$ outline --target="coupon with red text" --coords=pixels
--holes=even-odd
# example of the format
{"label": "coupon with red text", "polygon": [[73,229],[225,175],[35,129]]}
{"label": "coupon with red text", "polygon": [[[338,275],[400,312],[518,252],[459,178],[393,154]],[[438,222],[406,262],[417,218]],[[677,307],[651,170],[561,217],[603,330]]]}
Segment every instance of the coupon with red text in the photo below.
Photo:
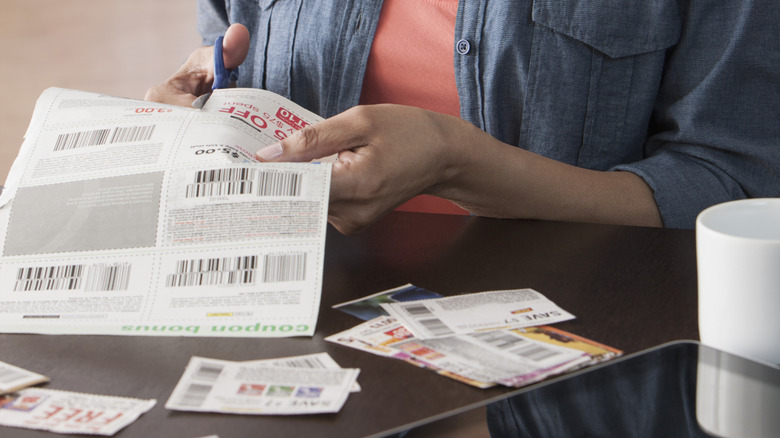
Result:
{"label": "coupon with red text", "polygon": [[76,434],[113,435],[136,420],[141,415],[151,409],[157,403],[154,399],[145,400],[130,398],[88,394],[57,390],[37,388],[30,388],[0,397],[0,425],[14,427],[45,430],[58,433]]}

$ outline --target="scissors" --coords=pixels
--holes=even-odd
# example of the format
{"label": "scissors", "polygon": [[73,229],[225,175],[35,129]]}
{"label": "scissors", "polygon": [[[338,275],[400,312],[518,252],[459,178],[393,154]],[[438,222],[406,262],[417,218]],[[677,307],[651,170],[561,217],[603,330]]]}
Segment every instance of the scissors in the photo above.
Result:
{"label": "scissors", "polygon": [[238,68],[228,69],[225,67],[223,53],[223,42],[224,36],[220,36],[215,40],[214,47],[214,79],[212,87],[212,92],[207,93],[198,97],[192,104],[193,107],[200,108],[204,105],[211,95],[214,90],[229,87],[230,83],[237,80],[239,75]]}

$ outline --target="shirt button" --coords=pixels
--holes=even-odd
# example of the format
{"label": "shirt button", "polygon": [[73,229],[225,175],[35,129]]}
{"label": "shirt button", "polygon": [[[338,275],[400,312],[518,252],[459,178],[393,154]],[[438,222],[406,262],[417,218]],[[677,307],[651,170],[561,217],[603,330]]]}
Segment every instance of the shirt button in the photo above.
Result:
{"label": "shirt button", "polygon": [[468,54],[470,50],[470,42],[465,39],[460,39],[456,44],[456,49],[459,54],[464,55]]}

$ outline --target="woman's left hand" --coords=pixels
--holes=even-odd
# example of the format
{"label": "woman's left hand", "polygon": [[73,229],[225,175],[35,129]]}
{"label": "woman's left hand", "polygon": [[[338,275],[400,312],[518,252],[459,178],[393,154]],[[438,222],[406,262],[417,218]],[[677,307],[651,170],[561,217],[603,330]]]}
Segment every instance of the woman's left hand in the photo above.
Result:
{"label": "woman's left hand", "polygon": [[350,234],[363,229],[400,204],[421,193],[433,193],[438,185],[446,182],[456,170],[453,158],[457,156],[457,147],[465,132],[475,135],[485,134],[472,125],[457,118],[413,107],[387,104],[355,107],[317,124],[306,127],[284,140],[258,151],[256,156],[263,161],[292,161],[305,162],[337,154],[339,158],[333,165],[330,199],[329,220],[341,233]]}

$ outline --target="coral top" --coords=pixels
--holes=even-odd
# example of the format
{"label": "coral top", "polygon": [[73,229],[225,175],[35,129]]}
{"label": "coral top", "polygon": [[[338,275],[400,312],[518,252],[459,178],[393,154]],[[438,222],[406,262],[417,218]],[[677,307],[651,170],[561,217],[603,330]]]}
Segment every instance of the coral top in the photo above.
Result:
{"label": "coral top", "polygon": [[[459,101],[454,74],[454,32],[458,0],[385,0],[367,64],[360,101],[361,104],[393,103],[414,106],[459,117]],[[427,195],[421,195],[400,206],[397,210],[437,213],[468,214],[465,210],[446,200]]]}

